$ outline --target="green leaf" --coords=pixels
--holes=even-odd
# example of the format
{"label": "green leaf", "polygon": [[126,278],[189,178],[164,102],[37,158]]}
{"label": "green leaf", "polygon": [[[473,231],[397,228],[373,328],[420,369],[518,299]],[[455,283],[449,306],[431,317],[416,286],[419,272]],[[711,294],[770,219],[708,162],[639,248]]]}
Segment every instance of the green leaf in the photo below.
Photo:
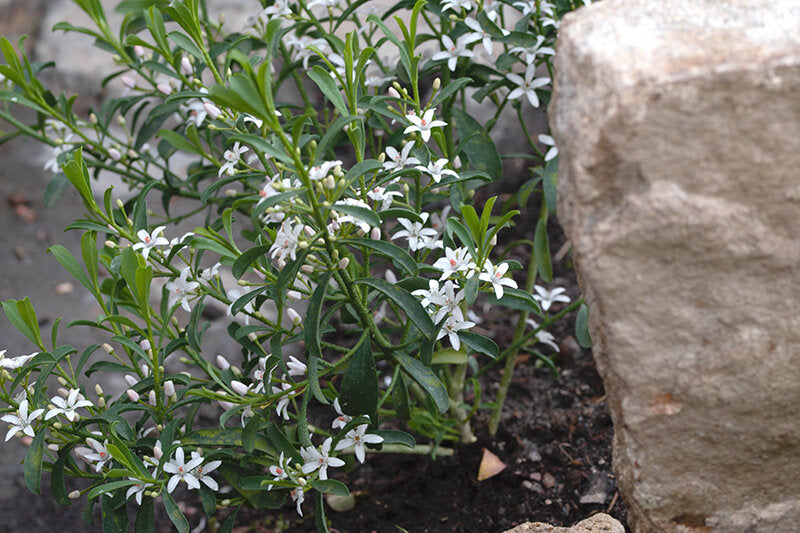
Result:
{"label": "green leaf", "polygon": [[575,337],[582,348],[589,349],[592,345],[592,341],[589,330],[588,324],[589,310],[587,304],[581,304],[576,317],[575,328]]}
{"label": "green leaf", "polygon": [[125,479],[127,480],[120,480],[102,484],[91,489],[87,495],[87,499],[91,500],[105,494],[107,492],[112,492],[117,489],[131,486],[140,482],[141,481]]}
{"label": "green leaf", "polygon": [[165,509],[171,521],[179,533],[189,533],[190,530],[188,521],[181,511],[172,497],[167,491],[161,491]]}
{"label": "green leaf", "polygon": [[466,77],[453,80],[440,90],[436,94],[428,106],[435,108],[438,107],[440,103],[448,99],[459,90],[473,81],[472,78]]}
{"label": "green leaf", "polygon": [[462,141],[463,146],[459,146],[466,154],[472,167],[489,175],[495,181],[502,177],[503,169],[500,155],[494,143],[484,127],[476,120],[460,108],[453,108],[456,129],[459,137]]}
{"label": "green leaf", "polygon": [[18,301],[10,299],[2,302],[2,306],[5,314],[12,325],[30,340],[38,346],[37,338],[34,332],[22,317],[17,307]]}
{"label": "green leaf", "polygon": [[541,313],[539,304],[531,294],[523,290],[505,287],[503,297],[499,300],[492,294],[488,296],[488,302],[492,305],[500,305],[514,309],[531,312],[537,314]]}
{"label": "green leaf", "polygon": [[319,65],[315,65],[310,72],[307,72],[308,77],[314,81],[328,100],[332,103],[342,116],[348,115],[349,111],[339,89],[334,80],[328,72]]}
{"label": "green leaf", "polygon": [[255,445],[256,432],[260,423],[259,417],[255,416],[252,417],[244,428],[242,434],[242,446],[247,454],[250,455],[253,453]]}
{"label": "green leaf", "polygon": [[202,150],[188,141],[183,135],[171,130],[162,129],[157,132],[157,136],[162,138],[174,148],[177,150],[199,155],[203,154]]}
{"label": "green leaf", "polygon": [[315,503],[315,524],[317,529],[317,533],[330,533],[329,528],[328,530],[325,514],[324,507],[323,492],[316,492]]}
{"label": "green leaf", "polygon": [[330,207],[332,210],[352,216],[367,223],[372,227],[380,227],[381,221],[378,215],[373,211],[367,208],[339,203],[337,203]]}
{"label": "green leaf", "polygon": [[[207,447],[212,446],[226,447],[230,448],[243,447],[243,428],[204,428],[185,435],[181,438],[182,443],[187,445]],[[254,435],[253,448],[265,453],[271,454],[275,454],[275,448],[270,444],[270,440],[259,433]]]}
{"label": "green leaf", "polygon": [[52,254],[65,270],[66,270],[78,281],[92,293],[95,294],[95,287],[89,277],[72,254],[62,245],[57,244],[50,247],[47,251]]}
{"label": "green leaf", "polygon": [[263,152],[272,157],[282,162],[291,167],[294,167],[294,161],[282,148],[278,148],[261,137],[249,134],[238,134],[230,137],[230,141],[238,141],[250,145],[256,150]]}
{"label": "green leaf", "polygon": [[558,159],[557,157],[546,163],[545,167],[542,173],[542,180],[545,203],[550,214],[555,216],[557,208],[557,181]]}
{"label": "green leaf", "polygon": [[116,533],[128,531],[128,520],[127,509],[125,505],[118,505],[124,501],[124,493],[119,493],[112,496],[108,495],[103,496],[101,503],[101,509],[103,525],[103,533]]}
{"label": "green leaf", "polygon": [[418,276],[418,268],[417,263],[408,252],[397,246],[386,241],[369,239],[345,239],[339,242],[355,247],[366,247],[391,260],[402,267],[408,273],[413,276]]}
{"label": "green leaf", "polygon": [[51,490],[54,499],[62,506],[68,506],[70,503],[67,492],[64,477],[64,463],[71,458],[69,454],[70,448],[59,450],[60,455],[52,467],[50,480]]}
{"label": "green leaf", "polygon": [[459,331],[458,335],[462,342],[471,349],[477,352],[488,356],[493,359],[496,359],[499,353],[499,349],[496,343],[490,339],[481,335],[472,332],[464,331]]}
{"label": "green leaf", "polygon": [[66,176],[62,173],[58,173],[49,181],[44,193],[44,200],[43,200],[45,207],[50,208],[55,206],[61,199],[66,191],[69,187],[70,183]]}
{"label": "green leaf", "polygon": [[153,498],[144,496],[142,502],[137,511],[134,527],[134,533],[155,533],[156,531],[155,527],[154,504]]}
{"label": "green leaf", "polygon": [[232,273],[237,279],[241,278],[250,266],[257,258],[265,256],[271,247],[271,245],[259,245],[261,246],[256,246],[245,251],[234,263],[232,267]]}
{"label": "green leaf", "polygon": [[309,356],[308,376],[309,386],[316,400],[325,405],[329,403],[322,393],[319,383],[317,362],[322,359],[320,324],[322,306],[327,285],[333,273],[329,272],[323,276],[309,301],[304,330],[305,341]]}
{"label": "green leaf", "polygon": [[178,47],[192,55],[202,63],[206,63],[202,52],[198,46],[186,35],[177,31],[168,32],[168,37],[178,45]]}
{"label": "green leaf", "polygon": [[27,451],[24,463],[24,478],[27,486],[32,493],[36,494],[40,494],[40,488],[43,463],[44,438],[46,434],[46,430],[42,427],[34,437],[32,442]]}
{"label": "green leaf", "polygon": [[464,289],[465,293],[465,299],[468,305],[471,306],[476,302],[478,292],[479,274],[473,272],[470,278],[468,279]]}
{"label": "green leaf", "polygon": [[342,496],[347,496],[350,494],[347,486],[343,483],[339,481],[331,479],[325,480],[320,480],[318,479],[313,482],[311,486],[316,490],[323,493],[327,493]]}
{"label": "green leaf", "polygon": [[539,218],[534,235],[534,256],[539,274],[543,281],[547,283],[551,283],[553,274],[550,254],[549,243],[546,226],[546,218]]}
{"label": "green leaf", "polygon": [[371,432],[383,438],[383,444],[400,444],[413,449],[417,445],[413,436],[403,431],[395,430],[377,430],[372,432]]}
{"label": "green leaf", "polygon": [[440,413],[444,414],[449,409],[449,399],[447,390],[434,372],[419,361],[401,352],[397,352],[393,355],[397,361],[406,372],[430,395],[437,407]]}
{"label": "green leaf", "polygon": [[354,281],[355,283],[366,285],[377,290],[390,299],[402,309],[408,317],[417,327],[424,336],[432,339],[435,333],[434,325],[430,317],[417,299],[409,293],[383,280],[374,278],[363,278]]}
{"label": "green leaf", "polygon": [[453,364],[455,365],[467,363],[468,355],[463,351],[456,350],[452,348],[446,348],[436,352],[432,355],[431,364]]}
{"label": "green leaf", "polygon": [[369,340],[367,337],[360,344],[353,355],[350,361],[342,382],[339,396],[342,411],[350,416],[368,415],[374,420],[374,415],[378,404],[379,394],[378,376]]}

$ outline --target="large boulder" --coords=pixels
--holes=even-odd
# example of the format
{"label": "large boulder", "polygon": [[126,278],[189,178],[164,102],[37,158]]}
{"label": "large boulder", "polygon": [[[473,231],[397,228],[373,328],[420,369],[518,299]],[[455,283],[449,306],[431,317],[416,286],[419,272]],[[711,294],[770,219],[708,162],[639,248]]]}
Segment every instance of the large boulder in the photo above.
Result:
{"label": "large boulder", "polygon": [[625,528],[619,521],[608,515],[603,513],[599,513],[578,523],[571,527],[560,527],[540,522],[526,522],[506,531],[505,533],[625,533]]}
{"label": "large boulder", "polygon": [[629,510],[629,521],[636,532],[795,532],[800,522],[800,312],[800,4],[795,0],[758,0],[698,1],[604,0],[565,17],[557,44],[555,96],[551,109],[551,126],[560,151],[559,217],[573,246],[576,268],[591,311],[590,322],[596,360],[606,386],[615,428],[614,467]]}

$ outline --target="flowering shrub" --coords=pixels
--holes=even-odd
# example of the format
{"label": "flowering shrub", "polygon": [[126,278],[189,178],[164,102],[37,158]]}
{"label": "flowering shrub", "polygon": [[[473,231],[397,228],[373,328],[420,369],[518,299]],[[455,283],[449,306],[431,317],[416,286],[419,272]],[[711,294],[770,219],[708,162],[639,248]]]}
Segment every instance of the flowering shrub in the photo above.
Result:
{"label": "flowering shrub", "polygon": [[[62,503],[83,496],[103,507],[104,530],[127,531],[127,502],[136,502],[136,531],[154,531],[154,499],[159,497],[179,532],[190,528],[172,495],[179,485],[198,490],[209,517],[221,506],[279,507],[290,499],[301,516],[307,496],[315,500],[317,528],[327,530],[321,495],[349,491],[330,474],[378,452],[448,453],[447,444],[474,441],[470,420],[478,408],[493,408],[490,431],[495,432],[518,349],[538,344],[559,349],[544,329],[581,302],[549,315],[551,305],[570,300],[559,290],[533,284],[552,281],[546,222],[555,211],[556,150],[550,136],[538,136],[549,151],[541,152],[521,122],[532,151],[533,177],[500,207],[492,197],[480,208],[472,204],[475,189],[502,177],[502,157],[489,135],[505,107],[539,106],[548,101],[553,43],[560,15],[574,7],[568,2],[403,2],[377,13],[367,1],[345,4],[335,0],[265,1],[243,32],[227,33],[198,0],[125,0],[118,5],[125,17],[118,33],[110,28],[99,0],[75,0],[96,24],[88,29],[61,22],[55,29],[92,35],[120,68],[103,81],[126,89],[83,118],[73,112],[74,97],[52,95],[37,78],[40,68],[2,38],[2,118],[53,149],[46,168],[55,174],[44,195],[52,204],[70,183],[84,200],[85,217],[66,228],[82,232],[80,259],[58,244],[49,251],[97,300],[103,315],[69,325],[94,328],[98,343],[81,349],[58,344],[56,322],[47,347],[29,299],[3,301],[6,317],[40,350],[30,355],[1,358],[0,398],[6,403],[7,440],[17,436],[31,439],[24,466],[29,489],[39,493],[42,470],[51,472],[53,496]],[[495,249],[498,236],[537,188],[543,192],[540,212],[528,268]],[[519,314],[515,340],[501,350],[493,340],[472,330],[480,320],[473,307],[479,296]],[[241,353],[210,354],[203,350],[204,307],[213,300],[227,307],[229,333]],[[482,403],[479,376],[505,359],[506,367],[495,404]],[[95,198],[91,175],[112,172],[136,194],[125,203],[109,188]],[[97,372],[123,372],[130,388],[115,397],[90,384]],[[9,114],[12,103],[36,110],[39,120],[29,126]],[[496,110],[485,125],[469,114],[469,98]],[[175,224],[202,211],[208,222],[181,236]],[[85,477],[90,487],[67,494],[64,476]],[[308,409],[329,415],[333,423],[312,426]],[[465,401],[466,388],[475,393],[472,405]],[[50,375],[62,386],[51,393]],[[297,100],[285,100],[290,85]],[[183,198],[176,213],[172,198]]]}

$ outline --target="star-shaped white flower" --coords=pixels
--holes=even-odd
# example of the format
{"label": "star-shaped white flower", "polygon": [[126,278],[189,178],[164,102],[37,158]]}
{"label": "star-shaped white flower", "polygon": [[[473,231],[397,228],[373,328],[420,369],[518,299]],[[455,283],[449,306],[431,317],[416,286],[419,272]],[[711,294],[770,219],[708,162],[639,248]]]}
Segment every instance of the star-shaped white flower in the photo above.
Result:
{"label": "star-shaped white flower", "polygon": [[341,165],[342,161],[338,160],[333,161],[325,161],[308,169],[308,177],[313,181],[318,181],[323,179],[327,177],[330,172],[337,166]]}
{"label": "star-shaped white flower", "polygon": [[444,257],[438,259],[432,266],[443,271],[439,281],[445,280],[457,272],[468,271],[476,267],[467,248],[463,247],[455,249],[446,248]]}
{"label": "star-shaped white flower", "polygon": [[6,368],[10,370],[16,370],[23,366],[30,360],[36,356],[40,352],[35,352],[31,354],[27,355],[18,356],[13,358],[5,357],[6,350],[0,350],[0,368]]}
{"label": "star-shaped white flower", "polygon": [[[292,395],[289,393],[282,397],[281,398],[276,405],[276,413],[285,420],[289,420],[288,407]],[[281,394],[291,389],[292,385],[289,383],[284,381],[278,386],[273,385],[272,390],[272,394]],[[285,375],[281,378],[285,380]]]}
{"label": "star-shaped white flower", "polygon": [[302,376],[306,374],[307,368],[305,364],[293,356],[289,356],[289,360],[286,364],[290,376]]}
{"label": "star-shaped white flower", "polygon": [[536,284],[534,288],[537,294],[532,296],[541,303],[542,310],[546,311],[550,309],[551,305],[556,302],[561,302],[566,303],[570,302],[570,298],[562,293],[567,292],[565,288],[558,287],[550,290]]}
{"label": "star-shaped white flower", "polygon": [[358,425],[355,429],[349,431],[338,443],[335,450],[341,450],[353,446],[355,454],[360,463],[363,463],[365,459],[365,444],[376,444],[384,441],[384,439],[378,435],[365,433],[368,428],[368,424]]}
{"label": "star-shaped white flower", "polygon": [[183,449],[179,447],[175,450],[175,455],[164,465],[163,469],[165,473],[173,474],[168,482],[167,487],[168,492],[171,494],[181,480],[186,482],[189,489],[200,489],[200,484],[198,479],[192,472],[204,461],[202,456],[193,457],[188,463],[185,463],[185,458]]}
{"label": "star-shaped white flower", "polygon": [[383,168],[386,170],[393,171],[402,169],[408,166],[422,164],[419,160],[413,157],[409,157],[410,151],[414,146],[414,142],[408,142],[399,153],[394,147],[388,146],[386,147],[385,151],[387,159],[383,164]]}
{"label": "star-shaped white flower", "polygon": [[490,260],[487,259],[484,264],[484,269],[479,276],[479,280],[489,282],[492,286],[498,299],[502,299],[504,292],[503,286],[507,286],[513,288],[518,288],[517,284],[511,277],[504,277],[509,267],[508,263],[502,263],[496,266],[492,264]]}
{"label": "star-shaped white flower", "polygon": [[[288,466],[285,460],[284,456],[284,452],[281,452],[278,461],[277,465],[270,465],[269,470],[270,474],[274,476],[272,481],[279,481],[288,478],[288,474],[287,470]],[[271,490],[272,486],[271,484],[267,486],[267,491]]]}
{"label": "star-shaped white flower", "polygon": [[307,474],[319,470],[319,480],[327,480],[327,467],[339,467],[345,464],[343,460],[329,456],[330,450],[332,443],[332,437],[328,437],[323,443],[319,449],[312,446],[304,448],[303,457],[305,463],[302,467],[303,474]]}
{"label": "star-shaped white flower", "polygon": [[287,257],[292,260],[296,260],[296,252],[299,242],[299,237],[303,229],[304,225],[300,223],[292,225],[289,221],[284,221],[281,225],[276,235],[275,240],[269,252],[271,258],[285,261]]}
{"label": "star-shaped white flower", "polygon": [[545,163],[555,158],[558,154],[558,148],[556,147],[554,139],[550,135],[540,134],[537,139],[543,144],[550,147],[544,157]]}
{"label": "star-shaped white flower", "polygon": [[469,35],[461,35],[454,43],[448,35],[442,35],[442,41],[443,49],[435,54],[430,58],[434,61],[443,60],[447,60],[447,64],[450,71],[454,71],[459,57],[465,57],[470,58],[474,56],[473,52],[465,47],[469,42]]}
{"label": "star-shaped white flower", "polygon": [[82,396],[79,389],[71,389],[66,399],[59,396],[51,397],[51,402],[55,407],[48,411],[45,417],[45,421],[62,413],[71,423],[81,417],[74,411],[81,407],[91,407],[94,405]]}
{"label": "star-shaped white flower", "polygon": [[367,197],[376,202],[377,210],[380,211],[384,211],[390,207],[394,197],[398,197],[402,198],[403,194],[399,191],[389,190],[383,187],[377,186],[367,192]]}
{"label": "star-shaped white flower", "polygon": [[429,108],[423,115],[421,118],[413,113],[406,115],[406,119],[412,124],[405,128],[404,135],[415,131],[419,132],[424,142],[427,142],[431,136],[431,128],[446,126],[446,122],[439,120],[434,120],[435,108]]}
{"label": "star-shaped white flower", "polygon": [[219,169],[218,176],[220,176],[226,172],[229,176],[233,176],[235,172],[235,167],[239,162],[243,153],[247,152],[249,148],[245,146],[240,146],[240,144],[237,140],[232,148],[225,151],[223,155],[225,162]]}
{"label": "star-shaped white flower", "polygon": [[137,481],[137,483],[129,487],[126,493],[126,500],[133,495],[137,505],[141,505],[143,495],[148,489],[153,487],[152,484],[143,482],[137,478],[129,477],[128,479],[132,481]]}
{"label": "star-shaped white flower", "polygon": [[181,270],[180,276],[166,283],[165,287],[169,295],[168,304],[170,308],[174,305],[179,302],[185,311],[191,312],[191,308],[188,301],[188,298],[191,292],[199,287],[200,283],[196,281],[189,281],[188,277],[190,273],[190,268],[188,266]]}
{"label": "star-shaped white flower", "polygon": [[[217,469],[222,463],[219,459],[205,464],[200,464],[191,471],[191,475],[203,483],[209,488],[214,491],[218,491],[219,487],[216,481],[207,474]],[[192,461],[199,459],[201,462],[205,459],[197,452],[193,450],[191,453]]]}
{"label": "star-shaped white flower", "polygon": [[442,4],[442,11],[450,9],[450,10],[459,11],[462,9],[468,11],[473,8],[472,1],[470,0],[448,0]]}
{"label": "star-shaped white flower", "polygon": [[535,62],[536,58],[540,55],[554,55],[556,51],[551,47],[544,47],[540,46],[545,42],[545,37],[541,35],[537,36],[537,41],[532,47],[514,47],[509,50],[510,53],[523,53],[526,65],[530,65]]}
{"label": "star-shaped white flower", "polygon": [[457,178],[458,174],[453,170],[444,168],[449,161],[445,158],[441,158],[435,161],[430,161],[427,166],[418,165],[414,168],[430,175],[434,182],[439,183],[444,175],[450,175]]}
{"label": "star-shaped white flower", "polygon": [[150,252],[154,247],[158,246],[169,245],[169,240],[160,235],[167,226],[158,226],[150,233],[143,229],[136,234],[140,241],[140,242],[133,244],[133,250],[141,250],[142,255],[146,260]]}
{"label": "star-shaped white flower", "polygon": [[304,500],[304,490],[301,486],[291,490],[290,495],[292,499],[296,504],[296,509],[298,514],[302,517],[303,515],[302,511],[301,506]]}
{"label": "star-shaped white flower", "polygon": [[18,431],[30,437],[34,437],[35,435],[32,425],[33,421],[40,417],[45,409],[37,409],[30,413],[28,413],[29,404],[27,398],[19,403],[19,407],[16,414],[6,414],[0,417],[0,420],[12,424],[6,435],[5,440],[6,442],[12,438]]}
{"label": "star-shaped white flower", "polygon": [[[480,40],[488,56],[493,54],[493,43],[492,36],[482,28],[477,20],[471,17],[464,18],[464,23],[473,31],[465,35],[465,41],[467,44],[478,41]],[[503,35],[508,35],[510,32],[504,29],[500,29]]]}
{"label": "star-shaped white flower", "polygon": [[[231,304],[227,308],[227,316],[233,316],[232,309],[233,305],[237,300],[243,296],[243,292],[235,288],[234,288],[227,291],[227,297],[231,300]],[[245,325],[249,325],[250,314],[255,313],[254,304],[254,300],[250,300],[242,309],[245,313]]]}
{"label": "star-shaped white flower", "polygon": [[474,322],[461,320],[454,316],[450,316],[445,322],[437,336],[437,340],[443,338],[446,334],[452,347],[456,350],[460,350],[460,340],[458,336],[458,331],[471,328],[476,325]]}
{"label": "star-shaped white flower", "polygon": [[421,289],[415,290],[410,294],[420,297],[422,297],[420,302],[423,307],[427,307],[435,301],[441,301],[445,296],[443,287],[440,288],[438,280],[429,280],[429,289]]}
{"label": "star-shaped white flower", "polygon": [[511,81],[518,86],[509,93],[508,98],[512,100],[517,99],[524,95],[526,96],[533,107],[539,107],[539,100],[537,95],[535,89],[542,87],[550,83],[550,79],[546,77],[535,78],[535,65],[532,64],[527,67],[524,78],[517,74],[513,73],[509,73],[506,77]]}
{"label": "star-shaped white flower", "polygon": [[91,463],[95,463],[95,468],[96,472],[99,472],[107,462],[111,460],[111,456],[106,447],[108,444],[108,440],[105,440],[102,444],[94,438],[89,437],[85,440],[90,447],[75,447],[75,453],[82,459]]}
{"label": "star-shaped white flower", "polygon": [[431,302],[435,305],[440,306],[433,318],[433,322],[437,323],[443,318],[448,315],[456,318],[463,321],[463,313],[459,306],[460,302],[464,300],[465,296],[464,290],[460,290],[455,292],[458,287],[454,284],[452,280],[447,280],[444,284],[442,293],[438,295],[431,294]]}
{"label": "star-shaped white flower", "polygon": [[352,417],[343,413],[337,397],[334,400],[333,406],[335,410],[338,415],[332,423],[332,429],[341,429],[345,427],[352,419]]}
{"label": "star-shaped white flower", "polygon": [[[560,352],[559,346],[555,342],[555,337],[550,333],[544,330],[540,330],[535,334],[534,338],[539,342],[551,346],[556,352]],[[540,326],[531,318],[526,319],[526,323],[536,330]]]}
{"label": "star-shaped white flower", "polygon": [[[404,229],[395,233],[391,238],[392,240],[403,237],[408,239],[409,250],[415,251],[425,247],[427,243],[438,235],[435,229],[425,228],[421,222],[413,222],[404,218],[398,218],[398,222]],[[423,219],[427,220],[427,214],[422,214]]]}

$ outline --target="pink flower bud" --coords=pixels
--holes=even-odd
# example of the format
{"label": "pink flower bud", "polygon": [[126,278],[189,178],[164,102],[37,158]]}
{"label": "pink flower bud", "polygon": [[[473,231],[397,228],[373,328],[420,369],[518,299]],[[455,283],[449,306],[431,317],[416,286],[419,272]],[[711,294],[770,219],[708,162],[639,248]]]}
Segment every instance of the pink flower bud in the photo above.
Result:
{"label": "pink flower bud", "polygon": [[192,64],[191,63],[187,56],[183,56],[181,60],[181,69],[180,69],[182,74],[187,76],[191,74],[192,74],[193,70]]}
{"label": "pink flower bud", "polygon": [[150,340],[145,339],[140,342],[140,347],[146,352],[150,350],[151,349],[151,345],[149,341]]}
{"label": "pink flower bud", "polygon": [[127,389],[126,392],[127,395],[132,402],[138,402],[139,400],[139,394],[135,392],[135,391],[131,389]]}
{"label": "pink flower bud", "polygon": [[160,442],[156,442],[156,444],[154,447],[153,451],[153,455],[155,459],[160,460],[163,455],[163,452],[161,448]]}
{"label": "pink flower bud", "polygon": [[124,85],[128,88],[132,89],[135,88],[136,84],[135,80],[130,76],[126,75],[122,75],[120,79],[123,84]]}
{"label": "pink flower bud", "polygon": [[349,264],[349,257],[345,257],[340,260],[338,265],[340,270],[342,270],[346,269]]}
{"label": "pink flower bud", "polygon": [[48,450],[55,452],[56,452],[60,449],[59,448],[58,444],[52,443],[47,445]]}
{"label": "pink flower bud", "polygon": [[167,397],[171,397],[175,393],[175,389],[174,384],[172,380],[168,380],[164,382],[163,386],[164,392]]}
{"label": "pink flower bud", "polygon": [[151,406],[156,406],[157,402],[156,401],[156,396],[155,391],[150,390],[148,394],[148,401]]}
{"label": "pink flower bud", "polygon": [[387,91],[389,95],[396,98],[400,98],[400,94],[399,93],[394,87],[389,87]]}
{"label": "pink flower bud", "polygon": [[246,395],[249,389],[248,387],[241,382],[234,379],[231,383],[231,389],[238,394],[242,396]]}
{"label": "pink flower bud", "polygon": [[171,94],[172,90],[171,86],[169,84],[165,83],[159,83],[157,86],[158,91],[159,91],[165,95],[167,95]]}
{"label": "pink flower bud", "polygon": [[381,236],[381,233],[380,228],[374,227],[371,231],[371,238],[374,240],[380,240]]}
{"label": "pink flower bud", "polygon": [[221,355],[217,355],[216,358],[216,362],[218,367],[222,370],[226,370],[230,368],[230,364],[225,357]]}
{"label": "pink flower bud", "polygon": [[120,151],[113,147],[108,150],[109,154],[109,155],[114,161],[118,161],[121,157],[121,155]]}
{"label": "pink flower bud", "polygon": [[219,401],[220,406],[224,409],[227,410],[228,410],[234,407],[236,405],[232,403],[225,401]]}
{"label": "pink flower bud", "polygon": [[139,58],[144,58],[147,54],[146,49],[140,45],[135,45],[134,47],[134,51],[135,55]]}
{"label": "pink flower bud", "polygon": [[218,118],[221,113],[221,110],[213,104],[209,102],[204,102],[204,108],[208,115],[212,120]]}
{"label": "pink flower bud", "polygon": [[305,233],[310,237],[313,237],[315,234],[314,229],[307,225],[305,225],[303,229],[304,229]]}
{"label": "pink flower bud", "polygon": [[128,385],[131,387],[135,386],[138,382],[138,381],[134,376],[127,374],[124,377],[124,378]]}
{"label": "pink flower bud", "polygon": [[289,290],[288,292],[287,290],[287,298],[294,301],[299,301],[302,297],[302,295],[297,291],[293,290]]}

